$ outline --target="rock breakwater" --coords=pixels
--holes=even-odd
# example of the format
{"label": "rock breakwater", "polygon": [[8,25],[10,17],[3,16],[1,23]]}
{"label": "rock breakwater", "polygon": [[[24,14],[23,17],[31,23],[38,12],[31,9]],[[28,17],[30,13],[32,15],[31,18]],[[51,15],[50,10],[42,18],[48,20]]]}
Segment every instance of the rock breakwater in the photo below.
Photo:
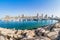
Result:
{"label": "rock breakwater", "polygon": [[56,23],[56,24],[44,27],[45,28],[39,28],[32,30],[16,30],[3,28],[0,28],[0,40],[60,40],[59,37],[60,39],[60,23]]}

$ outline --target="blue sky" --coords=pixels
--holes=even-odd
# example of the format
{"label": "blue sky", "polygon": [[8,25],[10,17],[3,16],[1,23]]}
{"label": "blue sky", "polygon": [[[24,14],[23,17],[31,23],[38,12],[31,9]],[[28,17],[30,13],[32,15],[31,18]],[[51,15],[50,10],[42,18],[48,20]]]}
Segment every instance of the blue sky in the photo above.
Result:
{"label": "blue sky", "polygon": [[24,15],[29,16],[36,15],[38,12],[41,16],[42,12],[44,15],[47,14],[48,14],[48,16],[52,15],[53,14],[55,16],[59,16],[60,18],[60,0],[0,0],[0,17],[4,17],[5,15],[16,16],[24,14]]}

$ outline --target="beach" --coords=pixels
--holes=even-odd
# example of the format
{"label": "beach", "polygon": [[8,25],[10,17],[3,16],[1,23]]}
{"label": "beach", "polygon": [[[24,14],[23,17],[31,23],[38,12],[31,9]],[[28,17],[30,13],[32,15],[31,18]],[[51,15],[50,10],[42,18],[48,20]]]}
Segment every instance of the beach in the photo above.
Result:
{"label": "beach", "polygon": [[29,30],[25,29],[27,30],[20,30],[10,29],[4,28],[0,28],[0,40],[60,40],[59,38],[60,36],[60,22],[57,23],[56,23],[53,25],[47,26],[43,28],[44,27],[36,28],[38,29]]}

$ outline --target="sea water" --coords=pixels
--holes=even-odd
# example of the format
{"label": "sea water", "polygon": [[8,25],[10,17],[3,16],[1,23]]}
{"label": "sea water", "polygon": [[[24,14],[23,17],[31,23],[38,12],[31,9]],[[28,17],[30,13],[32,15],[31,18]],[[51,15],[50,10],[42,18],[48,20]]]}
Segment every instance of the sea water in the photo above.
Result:
{"label": "sea water", "polygon": [[24,22],[18,21],[20,22],[16,21],[2,21],[1,19],[0,23],[0,27],[5,28],[13,29],[14,28],[18,30],[19,29],[23,29],[21,30],[26,29],[32,29],[41,27],[46,25],[50,25],[56,23],[58,21],[54,20],[45,20],[33,21],[22,21]]}

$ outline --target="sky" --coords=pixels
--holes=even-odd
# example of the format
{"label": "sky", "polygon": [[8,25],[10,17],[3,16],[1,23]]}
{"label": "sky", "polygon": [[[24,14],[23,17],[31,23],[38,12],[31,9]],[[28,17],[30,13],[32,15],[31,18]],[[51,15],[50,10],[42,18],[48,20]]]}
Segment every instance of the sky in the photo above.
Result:
{"label": "sky", "polygon": [[20,17],[23,13],[25,16],[33,16],[37,14],[38,13],[40,14],[38,15],[45,14],[43,15],[47,14],[49,16],[53,15],[56,16],[60,17],[60,0],[0,0],[0,17],[3,17],[7,15],[12,16],[19,16],[20,14]]}

